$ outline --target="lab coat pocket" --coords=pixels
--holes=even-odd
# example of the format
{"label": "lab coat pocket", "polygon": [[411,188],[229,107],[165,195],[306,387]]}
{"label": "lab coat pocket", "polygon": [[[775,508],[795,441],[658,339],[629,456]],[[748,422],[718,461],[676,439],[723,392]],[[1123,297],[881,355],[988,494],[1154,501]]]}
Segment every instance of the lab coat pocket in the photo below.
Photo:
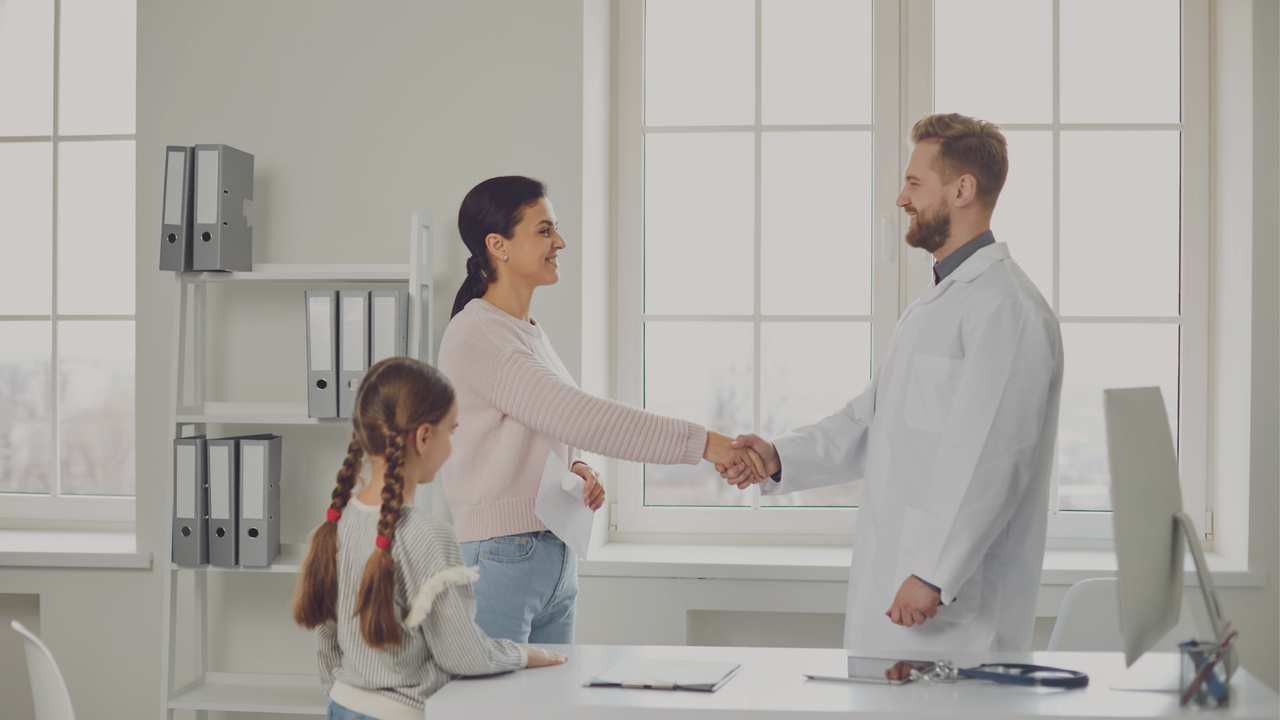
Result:
{"label": "lab coat pocket", "polygon": [[931,432],[942,432],[952,409],[952,405],[963,370],[963,360],[932,355],[924,353],[916,353],[912,358],[909,376],[904,416],[908,425],[916,429]]}

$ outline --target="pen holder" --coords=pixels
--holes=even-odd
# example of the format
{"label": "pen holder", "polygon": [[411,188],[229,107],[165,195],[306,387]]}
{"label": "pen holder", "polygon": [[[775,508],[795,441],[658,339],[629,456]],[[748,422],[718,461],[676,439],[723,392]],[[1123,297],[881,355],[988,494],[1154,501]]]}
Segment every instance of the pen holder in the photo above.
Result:
{"label": "pen holder", "polygon": [[1230,690],[1227,677],[1228,655],[1232,650],[1230,643],[1207,643],[1193,640],[1180,644],[1180,677],[1179,692],[1181,705],[1199,708],[1219,708],[1229,706]]}

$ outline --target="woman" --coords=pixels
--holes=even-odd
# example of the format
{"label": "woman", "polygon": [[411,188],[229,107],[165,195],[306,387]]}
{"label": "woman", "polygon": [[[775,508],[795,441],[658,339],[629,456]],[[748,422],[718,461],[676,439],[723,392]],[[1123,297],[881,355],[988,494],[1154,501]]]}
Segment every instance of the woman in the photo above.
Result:
{"label": "woman", "polygon": [[467,565],[480,565],[480,579],[475,586],[478,624],[487,634],[521,643],[572,643],[578,583],[575,554],[537,519],[533,509],[543,471],[552,452],[585,481],[584,502],[594,511],[604,503],[604,490],[595,471],[577,457],[581,451],[632,461],[662,464],[696,464],[701,458],[725,465],[748,464],[763,473],[758,457],[731,446],[731,439],[690,422],[664,417],[586,393],[577,387],[529,310],[535,288],[559,281],[557,254],[566,247],[544,185],[536,180],[517,176],[491,178],[474,187],[462,202],[458,220],[460,235],[471,255],[439,352],[438,367],[454,382],[462,414],[453,457],[444,473],[444,489]]}

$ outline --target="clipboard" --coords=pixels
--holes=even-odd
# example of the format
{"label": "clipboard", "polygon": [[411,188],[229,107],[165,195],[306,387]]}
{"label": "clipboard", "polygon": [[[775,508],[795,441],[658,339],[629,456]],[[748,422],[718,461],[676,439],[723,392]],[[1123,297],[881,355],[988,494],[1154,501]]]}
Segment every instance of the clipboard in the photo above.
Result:
{"label": "clipboard", "polygon": [[701,692],[715,692],[732,679],[741,669],[741,664],[726,662],[641,659],[637,658],[623,661],[585,683],[583,687],[614,687],[638,689],[685,690]]}

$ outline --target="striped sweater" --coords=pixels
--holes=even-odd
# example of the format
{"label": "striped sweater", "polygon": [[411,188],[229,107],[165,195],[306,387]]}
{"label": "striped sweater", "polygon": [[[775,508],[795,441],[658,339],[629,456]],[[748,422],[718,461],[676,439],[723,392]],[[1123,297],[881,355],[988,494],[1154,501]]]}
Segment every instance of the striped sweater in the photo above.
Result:
{"label": "striped sweater", "polygon": [[382,720],[421,718],[425,700],[455,676],[485,675],[523,668],[527,661],[524,650],[510,640],[489,638],[474,622],[475,600],[471,585],[477,577],[476,570],[464,566],[455,536],[449,527],[414,506],[404,506],[391,549],[396,568],[394,598],[402,636],[402,645],[375,651],[363,641],[355,612],[358,590],[368,560],[374,550],[380,509],[352,498],[338,523],[338,622],[321,625],[315,632],[321,680],[329,699],[352,711]]}
{"label": "striped sweater", "polygon": [[705,450],[707,430],[696,423],[665,417],[580,390],[553,349],[541,325],[516,318],[483,299],[474,299],[450,321],[441,341],[437,366],[454,384],[459,404],[459,425],[452,439],[453,454],[442,470],[445,493],[460,541],[466,542],[547,529],[533,514],[541,477],[551,451],[571,467],[580,450],[629,461],[662,464],[698,464]]}

